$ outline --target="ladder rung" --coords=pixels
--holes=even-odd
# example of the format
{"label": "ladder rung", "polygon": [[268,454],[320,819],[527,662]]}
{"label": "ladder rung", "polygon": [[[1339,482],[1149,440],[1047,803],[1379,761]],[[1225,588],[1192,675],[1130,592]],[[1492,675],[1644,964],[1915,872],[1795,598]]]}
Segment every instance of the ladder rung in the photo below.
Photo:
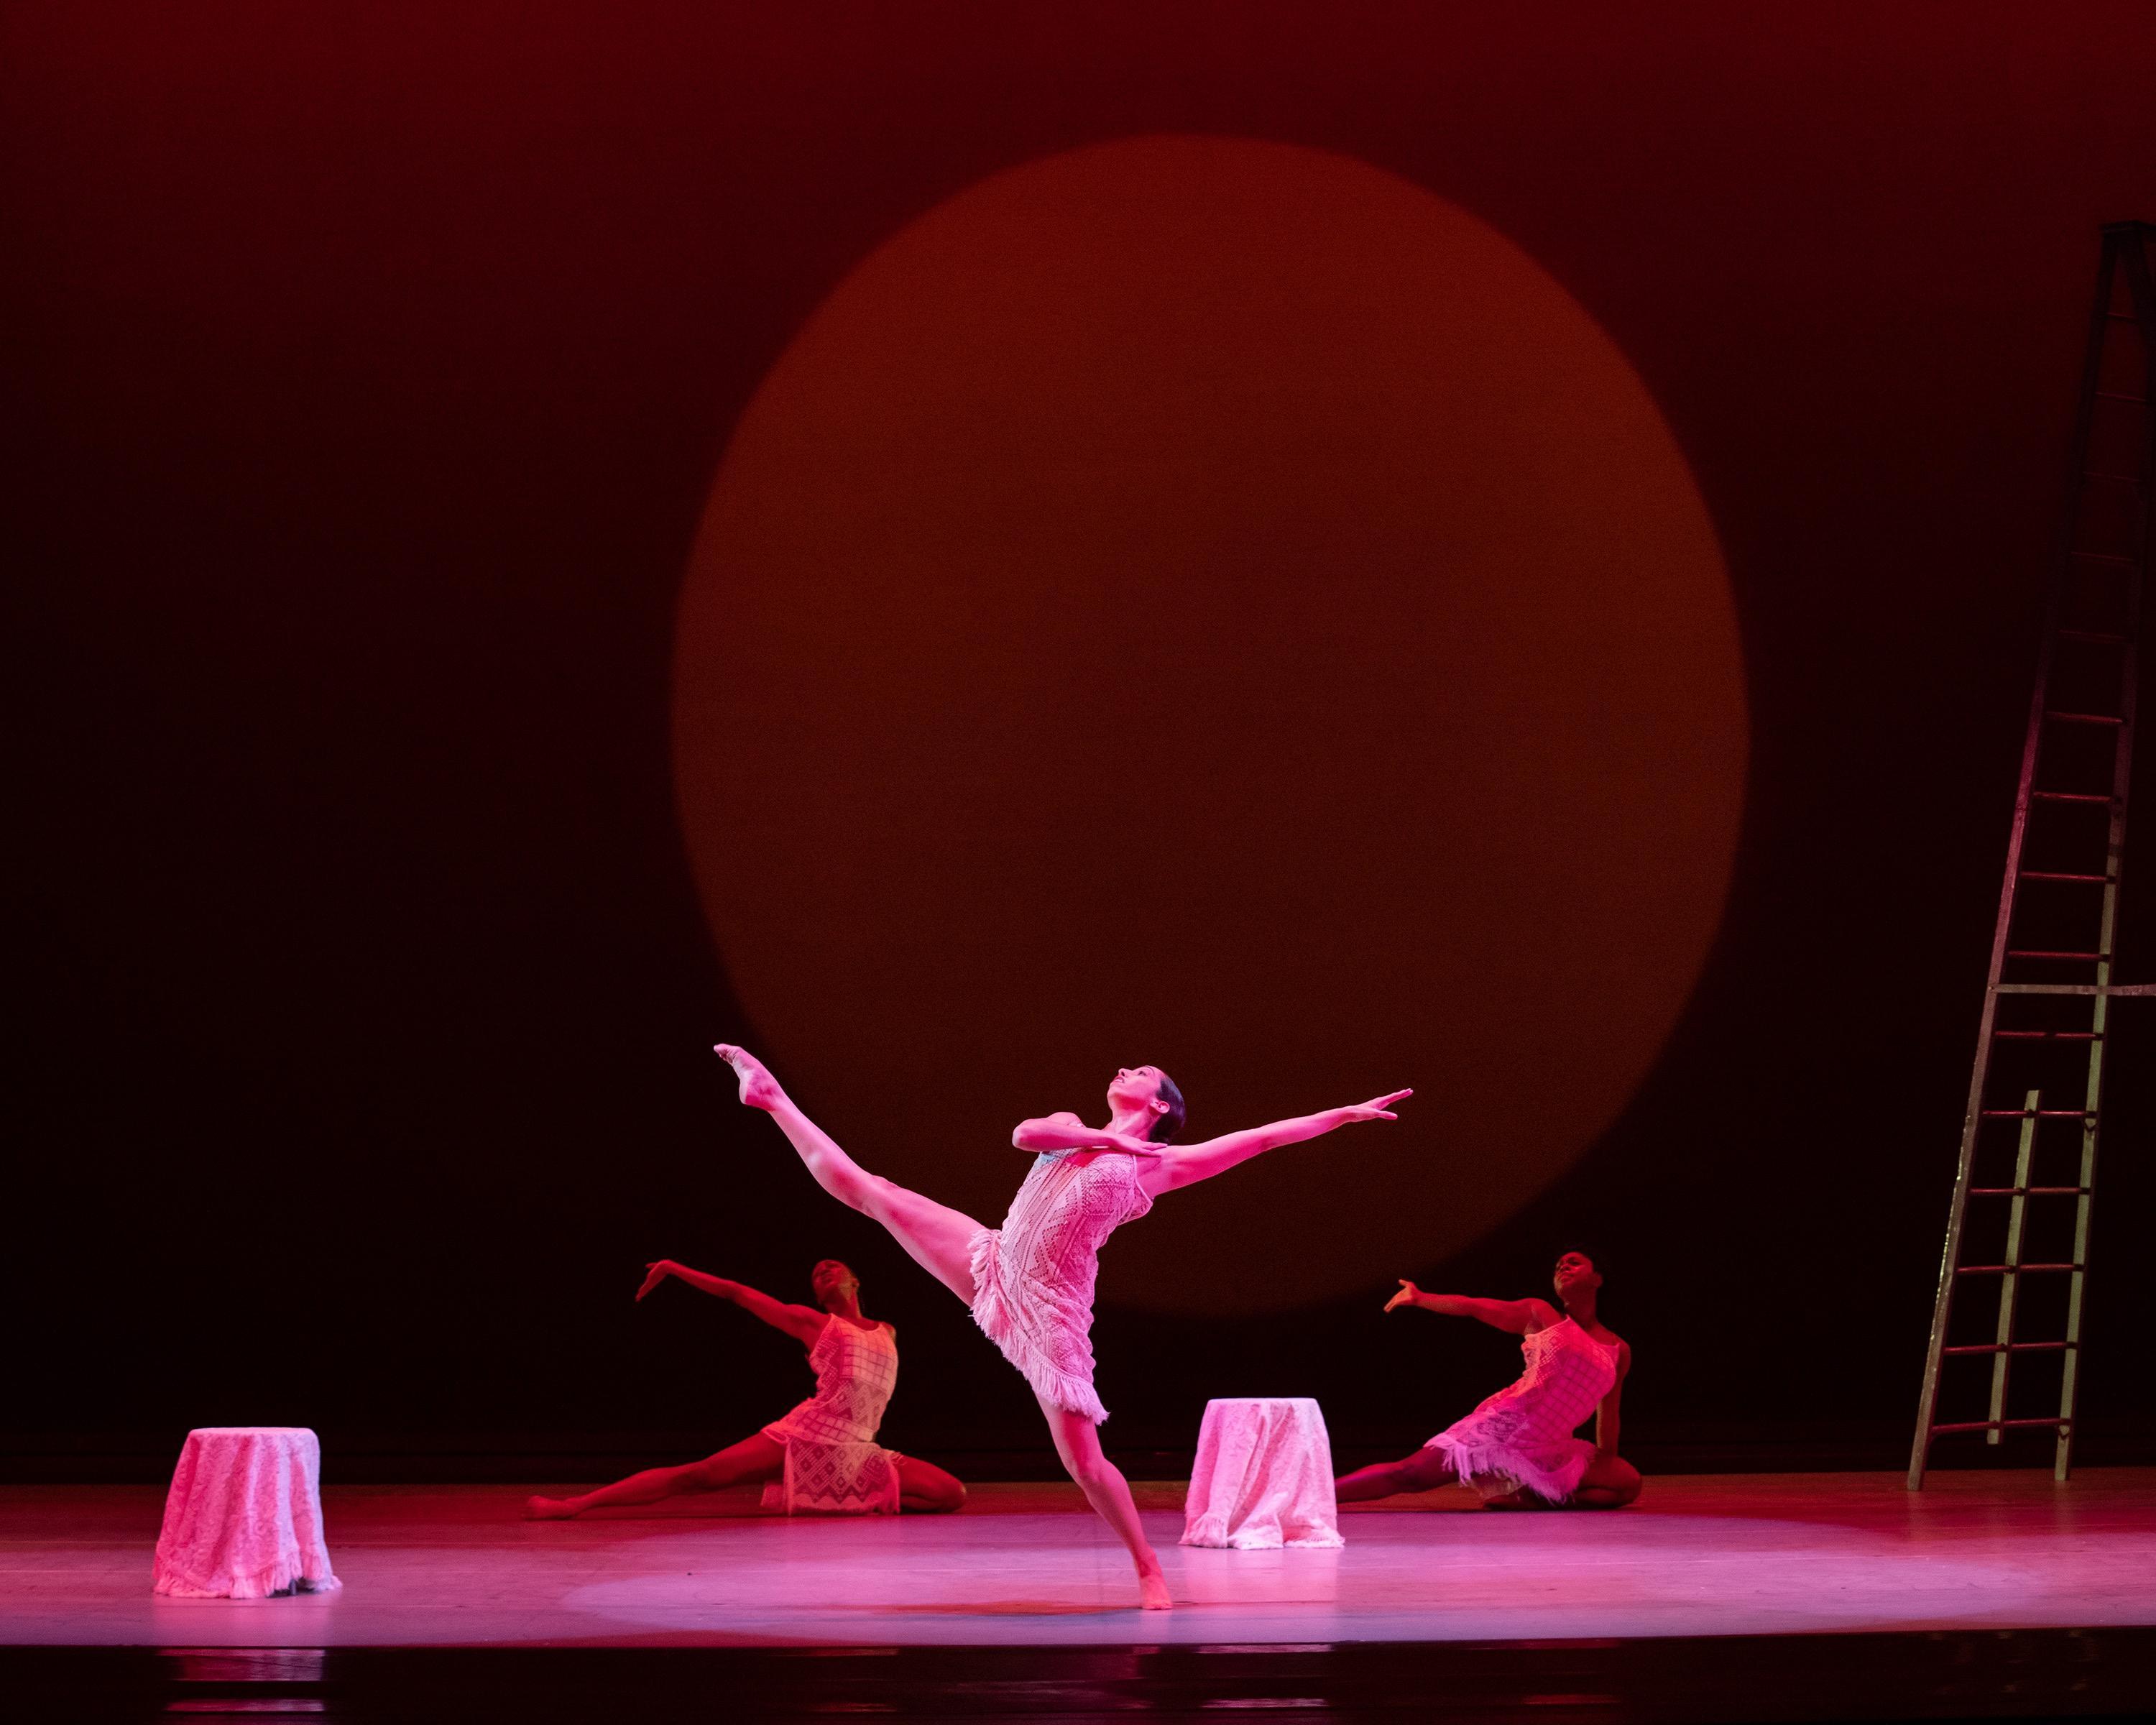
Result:
{"label": "ladder rung", "polygon": [[2085,1195],[2092,1193],[2092,1188],[2086,1186],[2046,1186],[2012,1187],[1994,1188],[1969,1188],[1966,1196],[1989,1196]]}
{"label": "ladder rung", "polygon": [[2130,568],[2138,567],[2138,560],[2123,555],[2102,552],[2084,549],[2071,549],[2068,554],[2070,557],[2082,560],[2113,564]]}
{"label": "ladder rung", "polygon": [[2071,1429],[2073,1423],[2071,1418],[2048,1417],[1979,1422],[1960,1422],[1933,1425],[1930,1429],[1932,1435],[1953,1432],[2021,1429]]}
{"label": "ladder rung", "polygon": [[2050,1040],[2088,1041],[2102,1040],[2103,1033],[2087,1031],[2053,1031],[2027,1029],[1994,1029],[1992,1034],[1998,1040]]}
{"label": "ladder rung", "polygon": [[2089,874],[2032,870],[2022,870],[2018,879],[2095,884],[2109,884],[2115,878],[2107,874]]}
{"label": "ladder rung", "polygon": [[2123,646],[2131,644],[2130,638],[2122,633],[2062,628],[2056,632],[2061,639],[2090,644]]}
{"label": "ladder rung", "polygon": [[2122,985],[2118,986],[2063,983],[2053,984],[2001,983],[1993,985],[1991,992],[2005,995],[2056,996],[2124,998],[2156,998],[2156,984]]}
{"label": "ladder rung", "polygon": [[1985,1109],[1979,1111],[1984,1117],[2019,1118],[2096,1118],[2096,1110],[2044,1109]]}
{"label": "ladder rung", "polygon": [[2076,1263],[2025,1264],[2009,1266],[1958,1266],[1955,1273],[1958,1275],[2002,1275],[2010,1273],[2079,1272],[2085,1270],[2086,1265]]}
{"label": "ladder rung", "polygon": [[2041,790],[2033,790],[2030,794],[2033,800],[2109,805],[2115,800],[2110,794]]}
{"label": "ladder rung", "polygon": [[2123,719],[2118,716],[2084,713],[2061,710],[2047,710],[2045,716],[2047,720],[2057,722],[2106,726],[2123,726]]}
{"label": "ladder rung", "polygon": [[2056,951],[2030,949],[2010,949],[2005,956],[2012,958],[2094,963],[2107,961],[2112,955],[2105,952]]}
{"label": "ladder rung", "polygon": [[2095,393],[2098,398],[2146,405],[2150,398],[2146,396],[2132,394],[2121,392],[2099,390]]}
{"label": "ladder rung", "polygon": [[1943,1353],[1948,1356],[1993,1355],[2003,1353],[2072,1351],[2077,1349],[2078,1343],[2062,1341],[1954,1346],[1943,1348]]}
{"label": "ladder rung", "polygon": [[2144,483],[2138,475],[2123,474],[2097,470],[2084,470],[2081,476],[2085,480],[2094,480],[2120,483],[2139,486]]}

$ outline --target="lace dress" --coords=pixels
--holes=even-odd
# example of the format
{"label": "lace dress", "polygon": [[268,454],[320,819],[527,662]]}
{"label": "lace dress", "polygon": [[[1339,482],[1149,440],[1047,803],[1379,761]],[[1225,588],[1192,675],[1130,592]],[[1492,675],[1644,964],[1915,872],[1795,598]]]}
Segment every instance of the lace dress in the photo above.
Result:
{"label": "lace dress", "polygon": [[1095,1361],[1089,1338],[1099,1249],[1116,1226],[1147,1213],[1152,1203],[1140,1184],[1139,1159],[1126,1153],[1047,1153],[1038,1157],[1014,1199],[1001,1230],[982,1229],[971,1240],[971,1265],[975,1290],[972,1309],[976,1322],[1046,1402],[1100,1424],[1109,1417],[1093,1387]]}
{"label": "lace dress", "polygon": [[1473,1412],[1427,1442],[1450,1456],[1457,1476],[1489,1498],[1523,1487],[1554,1503],[1570,1497],[1594,1456],[1594,1445],[1573,1435],[1616,1381],[1619,1348],[1598,1342],[1568,1318],[1521,1338],[1526,1370],[1516,1383],[1485,1400]]}
{"label": "lace dress", "polygon": [[873,1442],[895,1386],[898,1362],[894,1329],[882,1322],[867,1330],[842,1317],[828,1317],[808,1358],[818,1378],[815,1393],[779,1420],[762,1428],[762,1435],[785,1446],[784,1476],[767,1485],[762,1499],[765,1507],[836,1513],[896,1513],[900,1507],[899,1455]]}

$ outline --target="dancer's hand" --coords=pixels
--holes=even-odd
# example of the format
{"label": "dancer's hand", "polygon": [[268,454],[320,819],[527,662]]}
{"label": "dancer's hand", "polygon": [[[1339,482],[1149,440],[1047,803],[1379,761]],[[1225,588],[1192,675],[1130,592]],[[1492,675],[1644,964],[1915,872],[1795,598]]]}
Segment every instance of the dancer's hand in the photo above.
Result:
{"label": "dancer's hand", "polygon": [[639,1301],[677,1271],[680,1266],[672,1260],[661,1260],[647,1265],[647,1275],[636,1293],[635,1299]]}
{"label": "dancer's hand", "polygon": [[1404,1089],[1375,1099],[1364,1104],[1351,1106],[1342,1110],[1347,1122],[1354,1122],[1397,1119],[1397,1115],[1392,1111],[1392,1106],[1413,1096],[1412,1089]]}
{"label": "dancer's hand", "polygon": [[1383,1309],[1385,1314],[1401,1306],[1413,1307],[1419,1304],[1421,1298],[1421,1291],[1414,1283],[1406,1279],[1400,1279],[1399,1290],[1388,1301]]}

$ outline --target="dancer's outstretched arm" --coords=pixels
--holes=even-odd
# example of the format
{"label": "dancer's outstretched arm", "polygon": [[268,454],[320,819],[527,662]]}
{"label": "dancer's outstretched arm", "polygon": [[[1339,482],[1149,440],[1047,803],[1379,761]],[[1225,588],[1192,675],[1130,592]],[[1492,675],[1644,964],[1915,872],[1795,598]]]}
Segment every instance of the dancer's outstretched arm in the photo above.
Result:
{"label": "dancer's outstretched arm", "polygon": [[826,1313],[808,1307],[783,1302],[742,1284],[689,1268],[671,1260],[659,1260],[647,1266],[647,1276],[635,1296],[639,1301],[670,1276],[736,1304],[767,1324],[794,1337],[806,1347],[814,1347],[827,1320]]}
{"label": "dancer's outstretched arm", "polygon": [[1538,1298],[1507,1301],[1469,1296],[1423,1293],[1411,1281],[1401,1279],[1399,1291],[1388,1301],[1383,1310],[1388,1313],[1400,1307],[1410,1307],[1444,1315],[1467,1317],[1512,1333],[1522,1334],[1550,1327],[1558,1321],[1554,1307]]}
{"label": "dancer's outstretched arm", "polygon": [[1322,1136],[1349,1123],[1397,1118],[1391,1106],[1413,1095],[1404,1089],[1368,1102],[1277,1122],[1261,1127],[1231,1133],[1188,1146],[1148,1145],[1152,1158],[1141,1173],[1141,1183],[1150,1196],[1214,1177],[1265,1151]]}

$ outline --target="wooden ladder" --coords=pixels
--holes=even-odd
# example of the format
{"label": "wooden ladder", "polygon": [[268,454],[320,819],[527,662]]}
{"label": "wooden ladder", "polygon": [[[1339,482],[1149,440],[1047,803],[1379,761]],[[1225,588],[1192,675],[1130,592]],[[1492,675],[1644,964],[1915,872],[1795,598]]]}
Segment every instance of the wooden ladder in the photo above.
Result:
{"label": "wooden ladder", "polygon": [[[2151,286],[2151,223],[2105,226],[2072,445],[2068,498],[2029,717],[1907,1481],[1920,1489],[1936,1438],[1978,1431],[1994,1446],[2010,1430],[2046,1430],[2055,1434],[2055,1477],[2071,1473],[2084,1291],[2112,999],[2156,995],[2156,986],[2114,983],[2113,960],[2135,727],[2138,651],[2156,483],[2156,292]],[[2011,1418],[2008,1394],[2013,1362],[2030,1353],[2061,1356],[2056,1414]],[[1941,1379],[1947,1363],[1963,1358],[1989,1361],[1989,1400],[1985,1419],[1940,1420]],[[2021,1339],[2023,1281],[2065,1278],[2063,1322],[2035,1339]],[[1995,1319],[1984,1342],[1949,1343],[1956,1293],[1988,1282],[1997,1287]],[[2046,1092],[2071,1106],[2045,1106]],[[2038,1235],[2038,1258],[2024,1250]]]}

